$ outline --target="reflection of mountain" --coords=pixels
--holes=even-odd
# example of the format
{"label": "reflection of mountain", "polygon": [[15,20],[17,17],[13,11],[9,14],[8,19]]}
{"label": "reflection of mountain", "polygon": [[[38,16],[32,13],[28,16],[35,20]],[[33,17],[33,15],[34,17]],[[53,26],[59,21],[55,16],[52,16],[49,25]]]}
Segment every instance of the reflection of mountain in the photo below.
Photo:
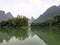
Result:
{"label": "reflection of mountain", "polygon": [[17,30],[19,29],[15,30],[0,30],[1,34],[0,32],[0,43],[1,41],[0,45],[47,45],[43,42],[45,41],[43,41],[36,35],[31,32],[30,27],[27,31],[27,29],[23,29]]}
{"label": "reflection of mountain", "polygon": [[14,30],[10,30],[6,29],[8,30],[0,30],[0,42],[3,42],[3,40],[9,41],[14,35],[15,37],[21,39],[19,40],[23,40],[28,37],[27,30],[29,29],[24,29],[16,30],[12,29]]}
{"label": "reflection of mountain", "polygon": [[7,42],[4,40],[3,39],[3,43],[0,44],[1,45],[47,45],[36,35],[32,36],[34,37],[29,37],[24,40],[23,41],[18,39],[19,38],[13,37]]}
{"label": "reflection of mountain", "polygon": [[47,45],[60,45],[60,33],[55,32],[51,31],[41,31],[41,29],[32,29],[32,33],[33,31],[38,37],[39,35],[39,38],[43,39],[46,44],[47,42]]}

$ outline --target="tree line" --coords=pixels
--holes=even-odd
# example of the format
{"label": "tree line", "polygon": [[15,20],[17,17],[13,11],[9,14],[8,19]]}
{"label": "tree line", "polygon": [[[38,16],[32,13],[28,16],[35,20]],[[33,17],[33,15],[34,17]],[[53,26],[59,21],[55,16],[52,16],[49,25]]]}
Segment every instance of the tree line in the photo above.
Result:
{"label": "tree line", "polygon": [[34,22],[31,24],[31,28],[38,28],[36,27],[42,28],[51,29],[49,30],[53,29],[57,29],[60,30],[60,15],[56,15],[58,16],[55,16],[46,20],[47,21],[41,22]]}
{"label": "tree line", "polygon": [[28,25],[28,18],[24,16],[22,17],[21,17],[17,18],[19,17],[11,19],[3,21],[0,22],[0,28],[16,28],[23,27],[27,27]]}

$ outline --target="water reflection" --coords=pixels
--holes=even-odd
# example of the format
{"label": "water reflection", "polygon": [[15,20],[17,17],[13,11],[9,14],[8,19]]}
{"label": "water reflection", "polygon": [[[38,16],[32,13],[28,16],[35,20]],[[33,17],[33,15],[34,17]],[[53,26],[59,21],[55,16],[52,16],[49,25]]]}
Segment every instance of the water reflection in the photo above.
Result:
{"label": "water reflection", "polygon": [[14,30],[15,29],[11,30],[7,31],[9,30],[0,30],[0,45],[46,45],[43,40],[40,39],[37,35],[32,32],[31,33],[30,27],[29,29],[26,29]]}
{"label": "water reflection", "polygon": [[43,39],[46,44],[47,42],[47,45],[60,45],[60,31],[54,31],[56,30],[52,31],[47,30],[43,29],[41,29],[37,28],[39,29],[34,28],[33,27],[31,31],[35,33],[39,38]]}

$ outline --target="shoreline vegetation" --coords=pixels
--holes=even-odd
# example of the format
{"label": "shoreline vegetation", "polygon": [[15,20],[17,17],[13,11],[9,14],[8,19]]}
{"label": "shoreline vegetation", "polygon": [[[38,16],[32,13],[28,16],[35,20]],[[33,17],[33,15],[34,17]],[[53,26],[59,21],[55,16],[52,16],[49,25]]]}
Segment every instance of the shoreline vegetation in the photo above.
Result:
{"label": "shoreline vegetation", "polygon": [[27,17],[23,16],[24,17],[19,17],[7,20],[3,21],[0,22],[0,29],[4,29],[7,28],[11,29],[16,28],[14,29],[23,28],[27,28],[28,26],[28,21],[29,19]]}
{"label": "shoreline vegetation", "polygon": [[31,28],[38,28],[42,29],[46,30],[44,29],[51,31],[51,30],[60,31],[60,15],[57,15],[57,16],[50,18],[47,20],[43,22],[35,22],[31,23]]}

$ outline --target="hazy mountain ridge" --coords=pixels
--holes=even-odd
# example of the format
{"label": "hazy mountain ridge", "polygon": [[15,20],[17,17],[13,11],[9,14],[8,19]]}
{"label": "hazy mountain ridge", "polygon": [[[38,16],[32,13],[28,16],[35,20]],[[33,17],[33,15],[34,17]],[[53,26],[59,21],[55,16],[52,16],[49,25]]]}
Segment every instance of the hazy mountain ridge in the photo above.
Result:
{"label": "hazy mountain ridge", "polygon": [[12,14],[10,12],[6,13],[4,12],[6,11],[0,11],[0,21],[5,20],[7,20],[13,18]]}
{"label": "hazy mountain ridge", "polygon": [[35,21],[35,18],[31,17],[31,19],[27,22],[31,23]]}
{"label": "hazy mountain ridge", "polygon": [[49,8],[44,12],[44,13],[35,20],[35,22],[42,22],[48,19],[49,18],[53,17],[59,14],[60,14],[60,6],[53,6]]}

